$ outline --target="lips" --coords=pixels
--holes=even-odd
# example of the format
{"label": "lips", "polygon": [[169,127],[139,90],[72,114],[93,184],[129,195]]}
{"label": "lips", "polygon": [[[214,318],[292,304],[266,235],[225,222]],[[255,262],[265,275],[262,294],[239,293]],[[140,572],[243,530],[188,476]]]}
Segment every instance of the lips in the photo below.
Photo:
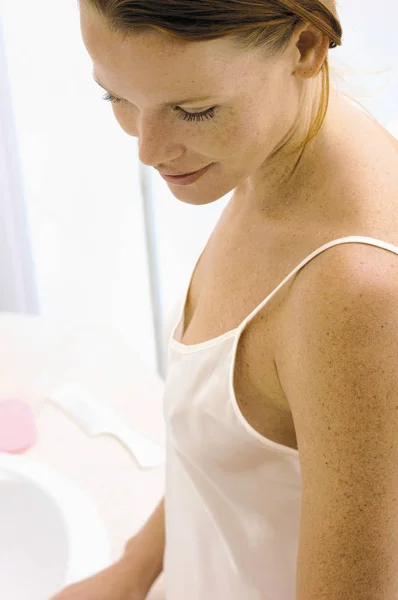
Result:
{"label": "lips", "polygon": [[194,183],[210,170],[214,164],[209,164],[208,166],[201,169],[200,170],[190,174],[182,176],[173,176],[161,175],[163,179],[169,183],[176,185],[189,185]]}
{"label": "lips", "polygon": [[160,172],[162,176],[163,175],[169,176],[173,177],[176,177],[190,175],[197,172],[206,167],[203,167],[203,168],[195,170],[191,172],[179,173],[174,174],[170,173]]}

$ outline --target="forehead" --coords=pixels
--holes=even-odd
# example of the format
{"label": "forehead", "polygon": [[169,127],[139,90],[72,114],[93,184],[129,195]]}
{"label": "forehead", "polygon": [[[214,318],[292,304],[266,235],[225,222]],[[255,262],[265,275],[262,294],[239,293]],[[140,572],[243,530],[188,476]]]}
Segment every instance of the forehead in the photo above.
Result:
{"label": "forehead", "polygon": [[237,77],[242,84],[250,71],[249,64],[254,58],[238,49],[226,38],[202,42],[184,42],[166,37],[156,32],[142,34],[138,36],[122,36],[110,30],[104,18],[91,9],[81,8],[81,30],[84,43],[93,63],[94,71],[100,80],[111,89],[117,90],[120,96],[126,97],[134,91],[146,95],[169,88],[174,97],[195,94],[203,92],[220,94],[231,90],[236,84]]}

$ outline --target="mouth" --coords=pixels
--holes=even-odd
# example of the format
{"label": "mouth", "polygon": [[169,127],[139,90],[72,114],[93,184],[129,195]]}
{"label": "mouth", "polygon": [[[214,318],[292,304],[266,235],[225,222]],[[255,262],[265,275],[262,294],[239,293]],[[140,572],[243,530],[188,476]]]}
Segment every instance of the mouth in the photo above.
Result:
{"label": "mouth", "polygon": [[159,173],[163,176],[170,177],[182,177],[186,176],[191,175],[198,172],[207,167],[204,167],[204,168],[190,172],[176,174],[166,173],[161,172]]}
{"label": "mouth", "polygon": [[211,164],[197,171],[183,175],[175,176],[166,175],[161,173],[162,177],[168,182],[180,185],[185,185],[190,184],[195,182],[211,168],[215,164],[211,162]]}

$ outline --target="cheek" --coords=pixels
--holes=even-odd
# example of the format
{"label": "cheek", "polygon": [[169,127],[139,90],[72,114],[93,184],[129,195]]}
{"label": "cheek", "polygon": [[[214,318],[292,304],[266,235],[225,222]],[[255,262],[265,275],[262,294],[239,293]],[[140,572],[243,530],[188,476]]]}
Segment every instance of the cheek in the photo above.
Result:
{"label": "cheek", "polygon": [[[209,136],[204,132],[203,139],[207,139],[207,146],[210,146],[212,154],[221,157],[225,157],[239,155],[250,147],[253,138],[253,134],[256,132],[257,124],[252,112],[244,110],[240,107],[225,110],[221,109],[219,122],[217,119],[213,123],[209,125]],[[206,132],[206,125],[204,125],[204,131]]]}
{"label": "cheek", "polygon": [[229,155],[238,155],[247,152],[254,151],[260,146],[264,147],[264,141],[270,137],[270,130],[272,126],[272,120],[257,108],[252,108],[252,110],[242,112],[232,120],[224,127],[222,132],[220,131],[216,137],[217,143],[223,145]]}
{"label": "cheek", "polygon": [[287,129],[285,107],[276,101],[275,105],[268,97],[267,101],[262,100],[261,106],[252,105],[250,110],[243,111],[232,121],[223,128],[215,137],[214,154],[231,160],[238,173],[241,168],[251,167],[255,169],[261,165],[266,157],[271,155],[285,134]]}

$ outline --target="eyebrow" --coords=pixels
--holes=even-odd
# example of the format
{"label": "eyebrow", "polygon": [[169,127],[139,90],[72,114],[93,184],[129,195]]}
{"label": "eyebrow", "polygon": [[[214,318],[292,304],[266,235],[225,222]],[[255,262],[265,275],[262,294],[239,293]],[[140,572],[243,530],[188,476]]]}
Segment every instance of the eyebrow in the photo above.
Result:
{"label": "eyebrow", "polygon": [[[164,104],[165,107],[174,107],[175,105],[188,104],[206,101],[211,100],[215,96],[204,96],[202,97],[198,97],[190,99],[186,98],[182,100],[177,100],[169,102]],[[119,99],[124,100],[118,96],[105,87],[97,78],[93,73],[93,78],[96,83],[103,89],[111,95]]]}

